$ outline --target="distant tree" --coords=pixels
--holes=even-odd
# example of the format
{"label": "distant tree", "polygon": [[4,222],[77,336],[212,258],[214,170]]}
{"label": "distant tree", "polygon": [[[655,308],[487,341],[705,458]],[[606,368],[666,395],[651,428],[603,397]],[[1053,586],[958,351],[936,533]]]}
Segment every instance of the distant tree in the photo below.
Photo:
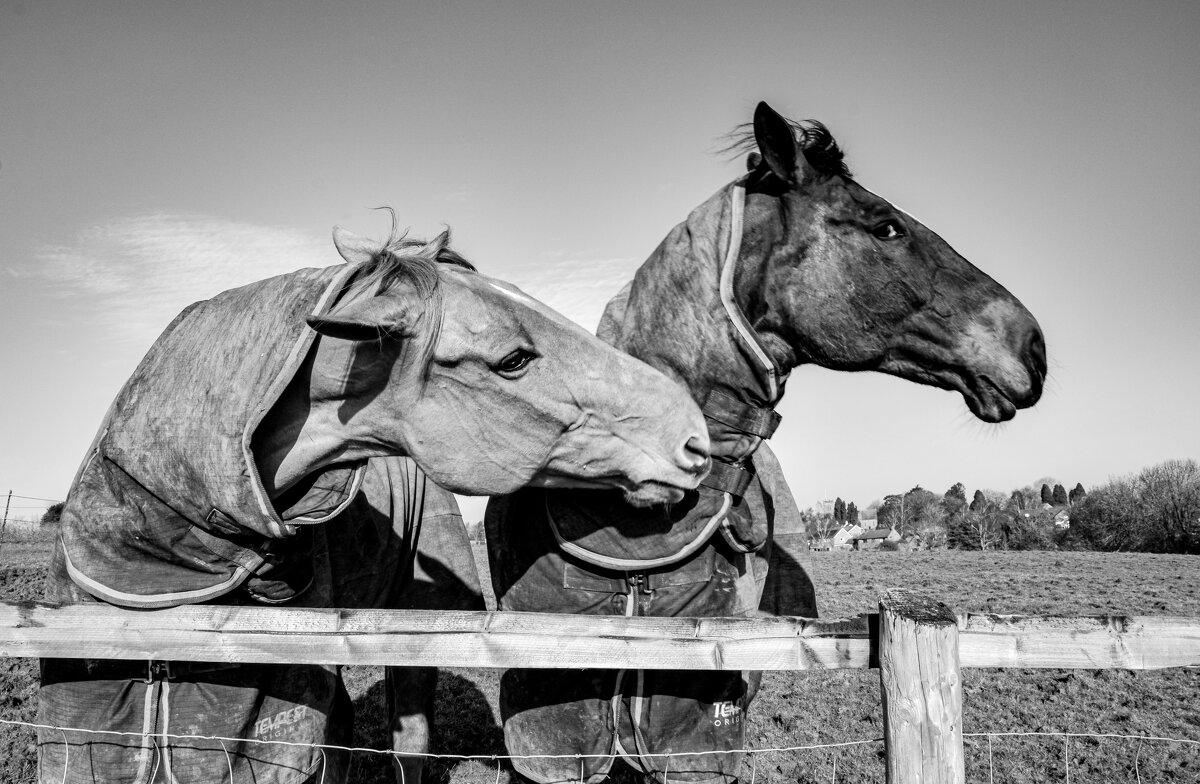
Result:
{"label": "distant tree", "polygon": [[42,516],[40,522],[44,525],[51,525],[56,524],[60,521],[65,502],[59,502],[50,506]]}
{"label": "distant tree", "polygon": [[967,530],[971,533],[973,549],[985,550],[994,549],[1002,543],[1004,532],[1004,526],[1007,521],[1007,517],[993,505],[985,501],[980,509],[970,512],[966,517]]}
{"label": "distant tree", "polygon": [[1099,549],[1175,553],[1200,554],[1200,465],[1194,460],[1171,460],[1145,469],[1137,475],[1112,480],[1078,499],[1071,512],[1072,529]]}
{"label": "distant tree", "polygon": [[1071,490],[1068,497],[1068,501],[1072,506],[1078,501],[1083,499],[1087,494],[1081,483],[1077,483],[1074,489]]}
{"label": "distant tree", "polygon": [[985,510],[988,504],[988,502],[982,490],[977,489],[974,494],[971,502],[969,508],[971,512],[981,512]]}
{"label": "distant tree", "polygon": [[1009,500],[1009,505],[1013,511],[1023,511],[1026,507],[1026,502],[1024,494],[1019,490],[1013,490]]}
{"label": "distant tree", "polygon": [[844,501],[839,497],[837,497],[834,503],[833,514],[834,520],[840,523],[844,523],[846,520],[846,506]]}
{"label": "distant tree", "polygon": [[1053,504],[1053,494],[1051,488],[1048,484],[1042,484],[1040,496],[1041,498],[1041,503],[1046,504]]}
{"label": "distant tree", "polygon": [[815,513],[810,509],[802,514],[802,519],[807,518],[808,528],[811,533],[812,538],[816,540],[825,540],[831,538],[838,530],[841,527],[839,523],[835,521],[832,514],[825,514]]}
{"label": "distant tree", "polygon": [[[942,499],[918,485],[904,495],[903,502],[905,523],[908,534],[915,534],[926,547],[940,547],[946,545],[946,527],[944,509],[941,503]],[[902,535],[907,532],[901,530]]]}
{"label": "distant tree", "polygon": [[902,495],[887,495],[876,511],[877,524],[881,527],[885,526],[900,531],[903,535],[906,525]]}
{"label": "distant tree", "polygon": [[858,524],[860,521],[860,514],[854,502],[849,502],[846,507],[845,518],[847,523],[852,524]]}
{"label": "distant tree", "polygon": [[1169,460],[1146,469],[1139,474],[1138,481],[1141,499],[1154,534],[1150,541],[1160,545],[1163,552],[1200,554],[1200,465],[1194,460]]}
{"label": "distant tree", "polygon": [[1069,500],[1067,492],[1062,484],[1055,484],[1052,493],[1052,502],[1054,506],[1068,506]]}
{"label": "distant tree", "polygon": [[941,500],[942,524],[948,528],[963,517],[967,508],[967,503],[964,484],[956,483],[946,491]]}

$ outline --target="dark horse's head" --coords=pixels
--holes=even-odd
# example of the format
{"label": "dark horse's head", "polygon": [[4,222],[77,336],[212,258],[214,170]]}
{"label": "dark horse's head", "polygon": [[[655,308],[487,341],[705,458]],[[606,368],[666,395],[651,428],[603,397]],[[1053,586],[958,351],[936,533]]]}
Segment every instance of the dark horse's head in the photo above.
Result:
{"label": "dark horse's head", "polygon": [[[1046,348],[1037,321],[1011,293],[960,256],[937,233],[853,180],[830,133],[819,122],[793,123],[760,102],[751,128],[734,146],[749,149],[749,174],[701,206],[667,238],[638,273],[625,304],[614,300],[601,325],[601,336],[685,381],[699,400],[716,388],[753,403],[775,405],[788,370],[805,362],[839,370],[874,370],[961,393],[975,416],[990,423],[1007,420],[1039,400],[1046,372]],[[770,384],[747,383],[766,366]]]}
{"label": "dark horse's head", "polygon": [[757,151],[747,183],[745,257],[755,256],[754,247],[761,248],[766,263],[739,266],[736,287],[765,346],[786,366],[810,362],[839,370],[877,370],[910,380],[960,392],[976,417],[989,422],[1005,421],[1038,401],[1046,373],[1046,348],[1037,321],[1012,294],[957,253],[936,233],[852,179],[834,139],[824,127],[813,123],[798,128],[761,102],[755,113],[753,131]]}

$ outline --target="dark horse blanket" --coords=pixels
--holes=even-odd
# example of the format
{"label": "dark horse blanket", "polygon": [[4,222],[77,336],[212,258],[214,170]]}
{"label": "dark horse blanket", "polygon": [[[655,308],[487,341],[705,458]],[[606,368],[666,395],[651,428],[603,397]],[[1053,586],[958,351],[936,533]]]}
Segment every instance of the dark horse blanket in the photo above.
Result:
{"label": "dark horse blanket", "polygon": [[[744,711],[758,684],[758,673],[685,671],[509,669],[502,674],[501,707],[507,748],[518,771],[536,782],[603,781],[617,756],[662,780],[725,781],[737,778],[740,755],[732,753],[656,756],[693,750],[732,752],[745,747]],[[749,616],[763,611],[816,616],[810,583],[778,580],[779,568],[769,575],[768,562],[776,559],[772,538],[774,528],[793,529],[800,515],[773,454],[763,447],[755,455],[756,476],[733,511],[760,526],[764,535],[756,551],[739,545],[738,538],[711,532],[692,553],[679,560],[656,567],[605,568],[565,550],[554,518],[556,493],[572,493],[577,501],[581,491],[526,490],[490,502],[486,520],[493,580],[500,609],[514,611],[555,611],[594,615]],[[641,529],[650,551],[664,547],[652,526]],[[635,553],[643,542],[634,535],[626,548]],[[597,491],[596,510],[606,512],[609,506]],[[509,534],[518,520],[522,536]],[[625,524],[611,517],[616,530]]]}
{"label": "dark horse blanket", "polygon": [[[276,503],[265,496],[252,453],[254,431],[302,364],[315,338],[304,317],[327,312],[355,268],[349,265],[293,273],[224,293],[185,310],[160,337],[116,398],[76,478],[62,513],[62,534],[51,565],[47,599],[65,602],[101,601],[143,609],[212,601],[230,604],[289,603],[295,606],[482,609],[483,604],[454,497],[435,485],[408,458],[380,457],[324,471]],[[345,774],[345,757],[306,744],[349,745],[350,707],[336,667],[48,659],[43,662],[39,718],[44,725],[127,732],[121,736],[42,730],[38,738],[42,781],[212,781],[300,782],[315,777],[337,782]],[[211,740],[178,739],[199,734]]]}
{"label": "dark horse blanket", "polygon": [[[774,546],[774,532],[800,530],[799,513],[773,453],[760,445],[778,422],[771,409],[782,393],[782,380],[719,281],[730,277],[741,235],[741,193],[728,187],[698,207],[668,235],[656,253],[683,260],[666,271],[643,265],[637,275],[679,275],[671,284],[690,305],[685,312],[716,335],[729,335],[727,355],[698,357],[705,347],[680,343],[676,335],[625,320],[630,285],[609,304],[599,331],[601,338],[628,350],[630,334],[666,349],[678,376],[696,372],[688,363],[724,362],[703,404],[715,455],[726,457],[699,489],[671,508],[635,509],[607,492],[526,490],[490,501],[486,521],[492,579],[500,610],[608,615],[691,616],[746,616],[760,612],[816,617],[815,597],[806,571]],[[718,782],[736,780],[745,739],[744,712],[756,689],[759,673],[608,670],[582,671],[511,669],[502,674],[500,703],[506,742],[517,771],[540,784],[574,781],[600,784],[618,757],[660,781]]]}

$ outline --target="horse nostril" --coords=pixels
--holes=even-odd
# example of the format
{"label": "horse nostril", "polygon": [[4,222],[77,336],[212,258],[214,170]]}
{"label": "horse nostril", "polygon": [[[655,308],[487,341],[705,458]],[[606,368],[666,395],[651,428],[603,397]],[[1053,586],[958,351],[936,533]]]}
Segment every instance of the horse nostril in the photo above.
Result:
{"label": "horse nostril", "polygon": [[706,465],[710,454],[708,437],[704,436],[692,435],[684,445],[683,455],[685,465],[694,468],[700,468]]}

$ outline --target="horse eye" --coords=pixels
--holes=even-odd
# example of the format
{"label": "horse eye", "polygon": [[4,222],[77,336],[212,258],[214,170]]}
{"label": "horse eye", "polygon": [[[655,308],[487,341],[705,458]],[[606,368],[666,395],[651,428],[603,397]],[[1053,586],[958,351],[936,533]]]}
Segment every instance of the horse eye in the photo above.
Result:
{"label": "horse eye", "polygon": [[538,355],[530,351],[523,349],[517,349],[506,356],[493,366],[493,370],[499,374],[508,377],[515,377],[521,373]]}
{"label": "horse eye", "polygon": [[905,236],[906,232],[902,224],[895,220],[888,220],[876,225],[870,230],[874,237],[883,240],[893,240]]}

